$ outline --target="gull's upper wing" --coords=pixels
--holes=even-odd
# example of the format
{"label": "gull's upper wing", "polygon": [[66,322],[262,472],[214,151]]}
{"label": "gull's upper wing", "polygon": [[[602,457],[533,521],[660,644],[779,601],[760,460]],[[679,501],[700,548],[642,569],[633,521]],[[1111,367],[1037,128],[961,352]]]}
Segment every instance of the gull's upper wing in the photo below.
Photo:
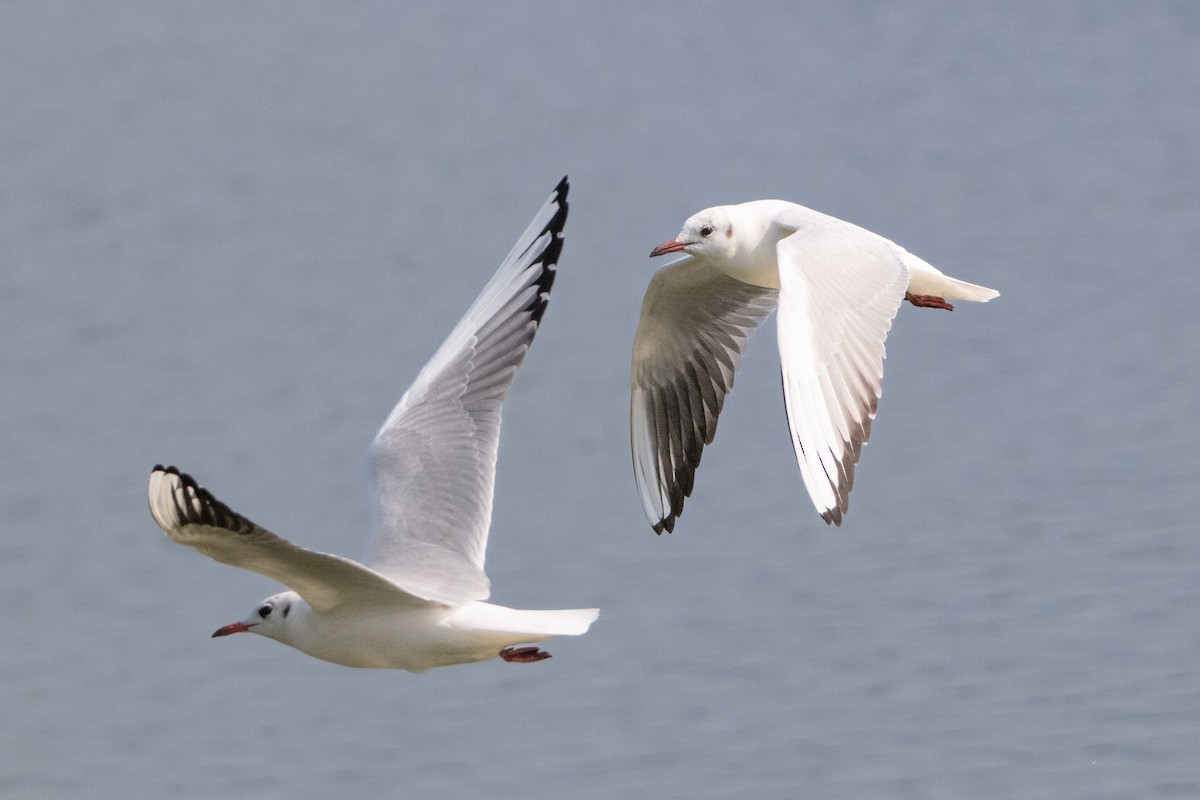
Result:
{"label": "gull's upper wing", "polygon": [[564,177],[487,285],[390,414],[372,444],[370,459],[378,507],[366,563],[412,592],[425,598],[452,600],[484,599],[490,594],[484,564],[491,515],[502,400],[533,339],[547,305],[563,241],[562,234],[567,215],[568,182]]}
{"label": "gull's upper wing", "polygon": [[776,245],[781,289],[777,327],[787,416],[796,457],[809,495],[826,522],[841,525],[861,448],[868,439],[881,391],[885,339],[905,294],[909,276],[900,248],[892,242],[851,224],[804,209],[791,221],[786,213],[778,221],[795,229]]}
{"label": "gull's upper wing", "polygon": [[672,531],[687,496],[691,494],[695,473],[705,445],[712,442],[725,397],[730,391],[750,335],[775,306],[777,291],[744,283],[687,256],[656,272],[645,295],[633,349],[631,415],[631,438],[635,479],[646,515],[657,533]]}
{"label": "gull's upper wing", "polygon": [[383,576],[354,561],[334,555],[307,550],[260,527],[223,504],[190,477],[174,468],[154,466],[149,483],[149,507],[154,518],[172,540],[194,548],[218,561],[268,576],[291,588],[317,610],[327,610],[343,602],[397,603],[402,605],[427,606],[427,601],[411,595]]}

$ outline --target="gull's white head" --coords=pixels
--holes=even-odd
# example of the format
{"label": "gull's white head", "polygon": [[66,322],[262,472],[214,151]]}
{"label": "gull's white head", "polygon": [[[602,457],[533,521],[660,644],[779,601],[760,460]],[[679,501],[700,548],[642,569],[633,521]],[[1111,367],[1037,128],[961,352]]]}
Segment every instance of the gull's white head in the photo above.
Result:
{"label": "gull's white head", "polygon": [[680,233],[673,239],[659,245],[650,253],[651,257],[677,252],[684,252],[694,257],[704,259],[730,259],[736,256],[739,242],[734,217],[729,206],[718,206],[703,210],[687,219]]}
{"label": "gull's white head", "polygon": [[262,601],[246,619],[223,626],[213,633],[213,638],[241,632],[251,632],[287,643],[292,639],[292,632],[306,614],[307,604],[294,591],[287,591],[269,597]]}

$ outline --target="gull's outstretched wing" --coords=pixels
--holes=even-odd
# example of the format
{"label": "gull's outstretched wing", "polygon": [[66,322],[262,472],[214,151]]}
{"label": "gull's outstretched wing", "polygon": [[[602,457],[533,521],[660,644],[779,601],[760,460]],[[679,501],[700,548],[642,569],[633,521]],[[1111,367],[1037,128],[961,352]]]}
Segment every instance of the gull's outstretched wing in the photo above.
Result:
{"label": "gull's outstretched wing", "polygon": [[[901,247],[857,226],[807,211],[793,222],[795,230],[776,245],[780,286],[777,328],[787,417],[797,460],[809,495],[825,522],[841,525],[862,445],[868,440],[881,392],[885,339],[904,296],[909,278]],[[778,220],[787,224],[786,214]]]}
{"label": "gull's outstretched wing", "polygon": [[338,556],[307,550],[260,527],[223,504],[190,477],[174,468],[157,465],[152,471],[149,483],[149,507],[154,518],[172,540],[194,548],[216,560],[270,577],[294,590],[315,609],[327,610],[344,602],[392,603],[415,606],[430,606],[426,600],[411,595],[383,576],[356,562]]}
{"label": "gull's outstretched wing", "polygon": [[750,335],[775,306],[777,291],[747,284],[687,257],[658,270],[646,291],[633,349],[631,410],[631,438],[634,472],[643,508],[656,533],[672,530],[686,498],[692,492],[694,477],[704,446],[712,442],[726,395],[730,392]]}
{"label": "gull's outstretched wing", "polygon": [[564,177],[482,292],[390,414],[372,444],[370,459],[377,500],[375,524],[365,563],[413,593],[431,599],[456,601],[487,598],[490,590],[483,566],[491,517],[502,400],[533,339],[547,305],[562,244],[567,211],[568,182]]}

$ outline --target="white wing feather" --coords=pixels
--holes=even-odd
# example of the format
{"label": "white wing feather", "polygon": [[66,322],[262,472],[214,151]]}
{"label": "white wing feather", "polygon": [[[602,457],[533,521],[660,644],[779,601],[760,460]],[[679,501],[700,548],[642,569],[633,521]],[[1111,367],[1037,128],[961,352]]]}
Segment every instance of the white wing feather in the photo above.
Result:
{"label": "white wing feather", "polygon": [[[805,215],[794,219],[795,232],[781,239],[776,247],[780,282],[779,313],[777,327],[787,417],[796,456],[808,494],[826,522],[841,525],[862,445],[868,440],[881,391],[885,339],[904,296],[909,277],[900,248],[884,238],[833,219],[824,220]],[[779,222],[789,224],[786,214]]]}
{"label": "white wing feather", "polygon": [[172,467],[158,465],[152,471],[148,489],[150,512],[172,541],[192,547],[218,561],[258,573],[278,581],[300,594],[313,608],[324,611],[346,602],[411,606],[430,606],[426,600],[411,595],[385,577],[352,560],[303,548],[262,528],[224,505],[187,475]]}
{"label": "white wing feather", "polygon": [[564,178],[468,311],[392,411],[372,443],[370,458],[377,503],[373,535],[365,563],[421,597],[452,601],[486,599],[491,589],[483,567],[490,525],[502,400],[532,341],[546,307],[563,241],[568,185]]}

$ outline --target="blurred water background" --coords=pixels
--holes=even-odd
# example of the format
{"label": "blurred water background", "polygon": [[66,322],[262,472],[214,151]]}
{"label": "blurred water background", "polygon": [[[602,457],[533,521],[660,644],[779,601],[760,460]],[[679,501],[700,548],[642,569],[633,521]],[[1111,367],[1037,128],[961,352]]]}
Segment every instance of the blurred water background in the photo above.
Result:
{"label": "blurred water background", "polygon": [[[123,2],[0,4],[0,787],[4,798],[524,797],[529,798],[1171,798],[1200,796],[1200,399],[1197,253],[1200,249],[1200,8],[1191,3],[449,3],[445,4]],[[551,642],[554,660],[531,666],[492,662],[418,674],[340,669],[257,637],[207,638],[278,587],[168,542],[146,513],[145,482],[155,462],[176,463],[245,515],[307,546],[357,557],[366,533],[365,449],[379,424],[564,172],[573,181],[566,247],[547,321],[506,405],[489,567],[496,602],[521,607],[602,607],[590,635]],[[843,528],[826,529],[805,497],[786,437],[772,321],[758,334],[675,535],[655,537],[639,512],[627,450],[628,358],[652,248],[701,207],[767,197],[797,201],[886,235],[950,274],[1000,289],[1000,300],[947,313],[902,307],[889,341],[883,401]]]}

